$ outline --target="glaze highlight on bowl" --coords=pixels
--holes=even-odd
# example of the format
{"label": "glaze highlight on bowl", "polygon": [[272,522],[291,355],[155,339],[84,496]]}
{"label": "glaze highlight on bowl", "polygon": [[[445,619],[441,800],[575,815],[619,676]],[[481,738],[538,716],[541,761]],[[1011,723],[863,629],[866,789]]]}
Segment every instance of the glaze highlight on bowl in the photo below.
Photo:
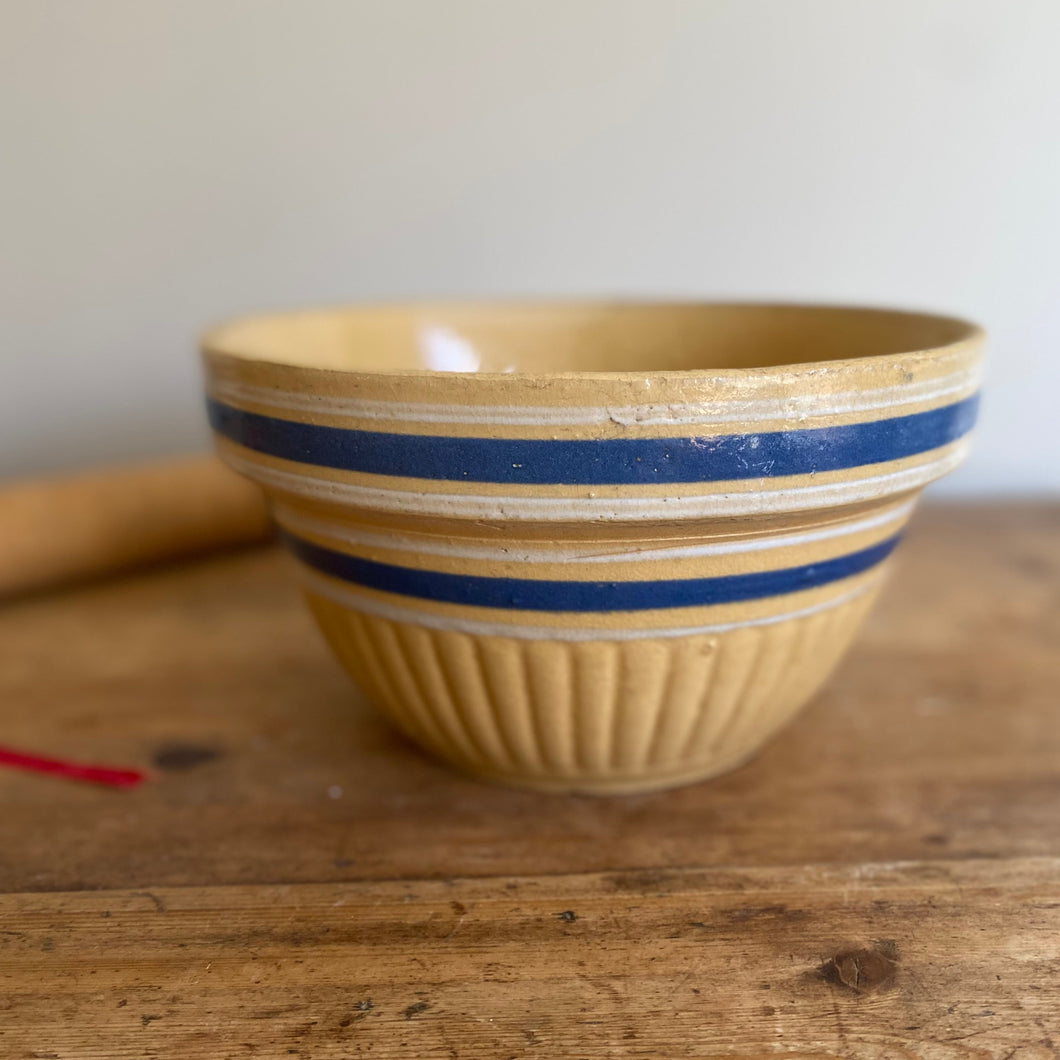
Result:
{"label": "glaze highlight on bowl", "polygon": [[724,772],[750,756],[807,701],[832,671],[870,606],[920,489],[964,459],[976,414],[983,334],[973,324],[926,314],[832,307],[674,303],[502,304],[385,306],[265,317],[221,327],[205,339],[210,417],[222,457],[267,490],[283,539],[300,564],[309,603],[332,647],[371,700],[412,738],[465,771],[509,783],[565,791],[611,793],[666,787]]}

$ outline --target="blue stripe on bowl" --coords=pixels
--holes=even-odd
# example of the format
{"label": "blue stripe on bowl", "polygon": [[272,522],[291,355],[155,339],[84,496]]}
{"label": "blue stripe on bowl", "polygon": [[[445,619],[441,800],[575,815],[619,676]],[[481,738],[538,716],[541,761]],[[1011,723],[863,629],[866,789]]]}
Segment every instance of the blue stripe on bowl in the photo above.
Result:
{"label": "blue stripe on bowl", "polygon": [[361,587],[425,600],[476,607],[545,612],[617,612],[705,606],[740,602],[807,590],[861,573],[883,561],[897,545],[900,534],[856,552],[814,563],[777,570],[701,578],[652,581],[574,581],[473,576],[409,568],[368,560],[322,547],[284,531],[281,535],[288,548],[310,568]]}
{"label": "blue stripe on bowl", "polygon": [[242,410],[211,399],[208,403],[211,424],[218,433],[254,451],[291,461],[353,472],[436,480],[543,485],[615,485],[706,482],[785,476],[839,470],[901,459],[941,447],[965,435],[976,422],[978,395],[954,404],[910,415],[840,426],[705,437],[582,439],[576,440],[475,438],[370,431],[296,422]]}

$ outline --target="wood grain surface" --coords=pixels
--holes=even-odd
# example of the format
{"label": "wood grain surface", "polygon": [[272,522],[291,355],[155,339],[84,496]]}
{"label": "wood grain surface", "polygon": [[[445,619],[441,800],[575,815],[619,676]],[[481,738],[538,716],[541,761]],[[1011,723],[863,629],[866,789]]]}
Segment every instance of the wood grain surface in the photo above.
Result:
{"label": "wood grain surface", "polygon": [[17,967],[18,987],[8,999],[5,1057],[165,1058],[203,1060],[232,1057],[522,1058],[759,1056],[766,1054],[891,1058],[1052,1057],[1060,1002],[1060,860],[1026,859],[738,870],[690,870],[526,877],[16,895],[0,899],[5,974]]}
{"label": "wood grain surface", "polygon": [[563,798],[487,787],[437,767],[376,719],[325,651],[278,552],[265,548],[9,605],[0,612],[0,697],[4,742],[29,750],[152,769],[153,780],[135,791],[111,791],[8,770],[0,775],[0,1057],[597,1057],[634,1056],[1055,1057],[1060,1044],[1060,508],[1029,506],[928,508],[913,526],[882,604],[829,689],[753,763],[720,780],[679,791],[620,799]]}

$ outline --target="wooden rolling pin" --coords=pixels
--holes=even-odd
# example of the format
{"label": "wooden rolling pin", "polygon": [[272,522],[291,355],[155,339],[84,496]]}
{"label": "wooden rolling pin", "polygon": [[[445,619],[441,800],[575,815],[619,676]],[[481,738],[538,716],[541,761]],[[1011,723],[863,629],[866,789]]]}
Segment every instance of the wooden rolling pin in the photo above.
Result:
{"label": "wooden rolling pin", "polygon": [[267,540],[271,530],[262,492],[211,456],[198,456],[89,472],[68,477],[0,484],[0,596],[8,596],[115,573],[153,562],[181,557],[217,548]]}

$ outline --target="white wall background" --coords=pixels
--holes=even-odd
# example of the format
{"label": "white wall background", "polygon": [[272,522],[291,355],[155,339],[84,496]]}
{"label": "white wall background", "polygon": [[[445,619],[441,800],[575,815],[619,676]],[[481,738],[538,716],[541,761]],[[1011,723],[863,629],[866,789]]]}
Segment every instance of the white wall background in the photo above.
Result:
{"label": "white wall background", "polygon": [[977,318],[992,331],[992,369],[977,455],[947,486],[955,492],[1060,492],[1060,26],[1057,0],[279,0],[0,0],[0,475],[26,474],[206,446],[194,340],[205,324],[247,311],[382,297],[476,294],[641,294],[831,299],[936,308]]}

